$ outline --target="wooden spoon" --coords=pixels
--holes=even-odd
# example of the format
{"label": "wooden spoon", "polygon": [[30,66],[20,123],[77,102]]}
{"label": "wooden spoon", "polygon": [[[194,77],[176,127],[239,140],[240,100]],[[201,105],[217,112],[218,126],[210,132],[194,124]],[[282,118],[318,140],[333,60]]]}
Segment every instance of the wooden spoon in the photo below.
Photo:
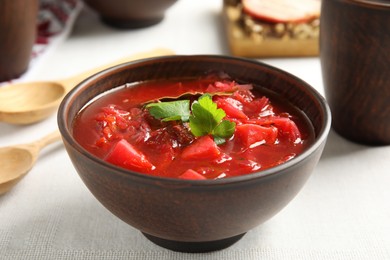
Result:
{"label": "wooden spoon", "polygon": [[61,139],[59,131],[58,130],[34,142],[26,144],[22,144],[18,145],[0,148],[0,195],[5,193],[11,189],[28,173],[35,163],[39,154],[40,150],[46,146]]}
{"label": "wooden spoon", "polygon": [[11,84],[0,88],[0,121],[13,124],[31,124],[42,120],[46,118],[56,111],[61,101],[67,92],[71,90],[75,85],[84,79],[102,70],[119,64],[138,59],[157,56],[170,55],[174,53],[167,49],[156,49],[151,51],[141,53],[120,59],[116,61],[69,78],[56,81],[46,81],[25,83]]}

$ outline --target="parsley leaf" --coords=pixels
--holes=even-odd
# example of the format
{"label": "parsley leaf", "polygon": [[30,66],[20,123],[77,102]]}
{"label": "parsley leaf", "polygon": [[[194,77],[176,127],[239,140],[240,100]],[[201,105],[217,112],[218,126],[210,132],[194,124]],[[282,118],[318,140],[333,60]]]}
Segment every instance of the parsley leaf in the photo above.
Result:
{"label": "parsley leaf", "polygon": [[217,107],[217,104],[213,102],[211,95],[207,94],[203,94],[198,100],[193,102],[190,109],[190,100],[182,100],[167,102],[149,103],[146,106],[152,116],[163,121],[173,121],[180,120],[184,122],[189,121],[189,126],[193,135],[198,137],[206,135],[213,135],[215,143],[219,144],[223,143],[234,134],[236,124],[228,120],[222,120],[227,115],[223,109]]}
{"label": "parsley leaf", "polygon": [[230,137],[233,135],[235,128],[235,123],[227,120],[222,120],[226,115],[225,111],[221,108],[217,108],[217,104],[213,102],[211,96],[207,94],[203,94],[198,100],[199,101],[194,101],[191,107],[192,111],[192,114],[189,119],[191,132],[196,136],[201,136],[209,134],[213,135],[214,139],[218,145],[222,143],[226,140],[225,139]]}
{"label": "parsley leaf", "polygon": [[190,112],[190,101],[188,100],[181,100],[177,101],[165,102],[151,103],[145,106],[149,111],[151,115],[158,119],[162,119],[162,121],[171,121],[180,120],[184,122],[188,121],[189,120]]}
{"label": "parsley leaf", "polygon": [[217,109],[217,105],[213,102],[210,96],[206,94],[201,96],[198,101],[194,101],[191,107],[192,111],[192,115],[190,117],[190,128],[192,132],[195,136],[201,136],[211,134],[212,131],[218,124],[226,114],[222,109]]}
{"label": "parsley leaf", "polygon": [[213,129],[212,134],[223,138],[229,138],[234,134],[235,128],[235,123],[228,120],[222,120],[222,122]]}

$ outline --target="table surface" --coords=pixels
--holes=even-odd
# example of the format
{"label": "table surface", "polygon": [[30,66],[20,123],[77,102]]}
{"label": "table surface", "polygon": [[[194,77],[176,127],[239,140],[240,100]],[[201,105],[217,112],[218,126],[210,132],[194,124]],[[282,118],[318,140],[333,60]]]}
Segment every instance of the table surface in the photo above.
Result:
{"label": "table surface", "polygon": [[[390,259],[390,146],[376,147],[363,146],[348,141],[331,131],[325,149],[318,165],[302,190],[292,202],[272,219],[250,231],[236,244],[225,250],[203,254],[189,254],[173,252],[159,247],[146,240],[140,232],[124,223],[106,210],[89,192],[77,174],[60,142],[43,149],[35,166],[23,180],[11,191],[0,197],[0,259],[241,259]],[[32,78],[38,80],[61,79],[127,55],[160,47],[171,48],[176,54],[229,54],[223,27],[221,13],[222,4],[220,0],[198,1],[180,0],[168,11],[164,20],[159,24],[148,28],[136,30],[116,30],[103,25],[96,14],[86,7],[82,10],[69,37],[43,60]],[[16,126],[0,123],[0,146],[32,142],[56,129],[56,115],[44,121],[30,126]],[[265,59],[261,61],[285,70],[305,80],[322,94],[323,89],[319,59],[315,58]]]}

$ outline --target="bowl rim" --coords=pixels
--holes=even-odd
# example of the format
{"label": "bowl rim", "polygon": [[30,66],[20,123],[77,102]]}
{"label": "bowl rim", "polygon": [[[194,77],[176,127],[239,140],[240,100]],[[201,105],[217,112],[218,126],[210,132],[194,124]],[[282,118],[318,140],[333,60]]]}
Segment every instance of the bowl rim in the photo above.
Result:
{"label": "bowl rim", "polygon": [[[331,127],[331,114],[330,109],[324,97],[315,89],[305,81],[290,73],[281,69],[267,64],[260,61],[247,58],[224,55],[171,55],[147,58],[132,61],[121,64],[105,69],[90,76],[79,83],[70,91],[69,91],[60,104],[57,115],[57,123],[64,142],[68,142],[73,148],[86,157],[105,168],[113,169],[116,173],[126,177],[130,177],[147,182],[158,183],[163,186],[170,186],[175,187],[179,186],[204,187],[211,187],[252,181],[255,179],[271,178],[289,168],[300,163],[316,151],[326,140]],[[269,70],[278,72],[298,83],[305,86],[305,88],[316,100],[323,111],[324,123],[313,143],[299,155],[288,161],[279,165],[263,170],[243,175],[226,178],[207,180],[189,180],[176,178],[162,177],[137,172],[122,168],[107,162],[84,149],[73,137],[70,131],[72,125],[68,125],[66,117],[69,108],[76,94],[83,91],[83,87],[94,81],[98,80],[98,78],[107,74],[132,65],[138,65],[157,60],[168,60],[193,59],[191,58],[202,59],[214,59],[235,61],[247,63],[251,63],[257,66],[261,66]],[[97,97],[93,97],[89,102]]]}

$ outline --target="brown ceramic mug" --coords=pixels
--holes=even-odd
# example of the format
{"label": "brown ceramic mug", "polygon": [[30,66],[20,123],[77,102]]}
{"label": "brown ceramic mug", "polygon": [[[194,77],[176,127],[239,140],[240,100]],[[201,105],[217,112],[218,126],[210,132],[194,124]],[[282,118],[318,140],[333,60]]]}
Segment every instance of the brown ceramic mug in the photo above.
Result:
{"label": "brown ceramic mug", "polygon": [[38,0],[1,0],[0,5],[0,82],[9,80],[18,77],[27,70],[31,56],[32,49],[36,36],[38,5]]}
{"label": "brown ceramic mug", "polygon": [[332,111],[333,121],[333,128],[340,134],[350,140],[360,143],[371,145],[385,145],[390,144],[390,1],[386,0],[324,0],[322,3],[320,33],[320,54],[325,94]]}

